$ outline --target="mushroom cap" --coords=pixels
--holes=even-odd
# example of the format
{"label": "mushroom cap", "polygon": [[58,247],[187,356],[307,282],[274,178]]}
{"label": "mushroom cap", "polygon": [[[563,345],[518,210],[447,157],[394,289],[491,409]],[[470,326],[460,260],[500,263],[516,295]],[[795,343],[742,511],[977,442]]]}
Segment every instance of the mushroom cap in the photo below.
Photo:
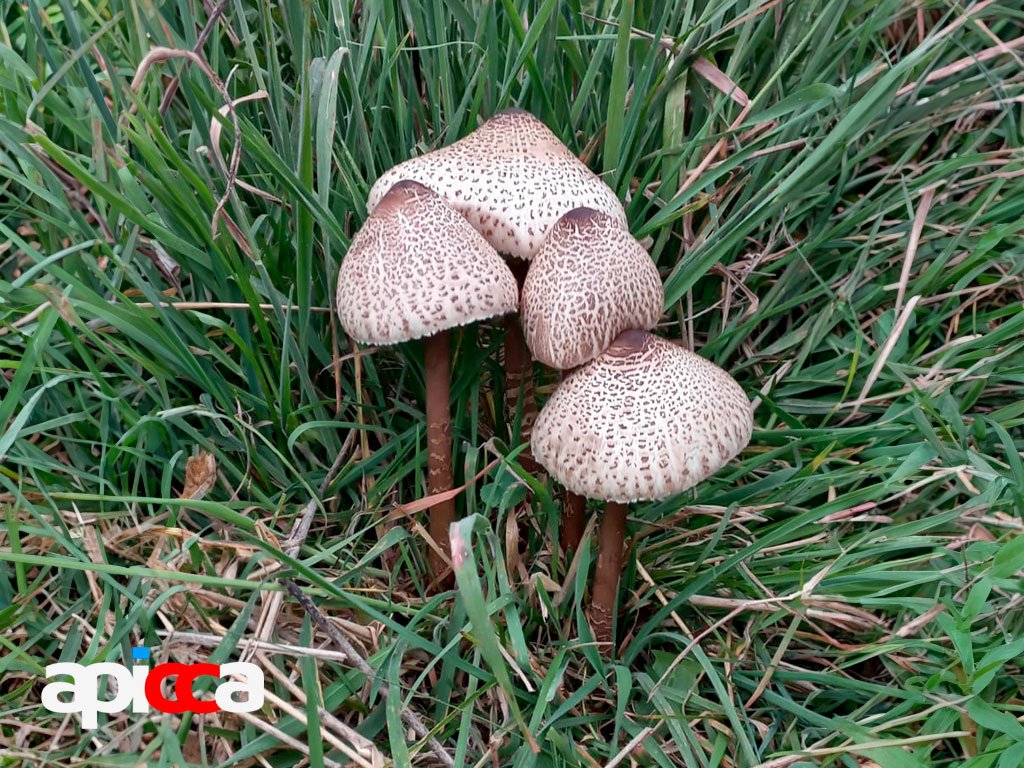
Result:
{"label": "mushroom cap", "polygon": [[544,123],[521,109],[509,109],[496,114],[470,134],[450,145],[401,163],[383,174],[371,189],[367,205],[372,212],[386,191],[399,179],[413,179],[430,187],[443,196],[501,253],[528,260],[533,258],[550,228],[562,215],[576,207],[585,206],[604,212],[626,226],[627,222],[622,206],[612,190],[566,147]]}
{"label": "mushroom cap", "polygon": [[752,407],[741,386],[724,370],[696,354],[643,331],[633,330],[622,333],[601,357],[569,374],[544,406],[533,427],[531,446],[534,457],[550,474],[572,492],[591,498],[623,503],[663,499],[695,485],[719,470],[748,443],[752,430]]}
{"label": "mushroom cap", "polygon": [[574,368],[596,358],[626,329],[653,329],[662,313],[664,295],[659,273],[646,251],[614,218],[590,208],[577,208],[558,219],[532,262],[521,292],[520,314],[525,340],[534,358],[555,369]]}
{"label": "mushroom cap", "polygon": [[336,296],[339,318],[346,331],[359,342],[384,345],[404,342],[476,321],[516,311],[518,294],[516,281],[506,263],[478,232],[436,193],[415,181],[400,181],[389,190],[355,236],[340,268]]}

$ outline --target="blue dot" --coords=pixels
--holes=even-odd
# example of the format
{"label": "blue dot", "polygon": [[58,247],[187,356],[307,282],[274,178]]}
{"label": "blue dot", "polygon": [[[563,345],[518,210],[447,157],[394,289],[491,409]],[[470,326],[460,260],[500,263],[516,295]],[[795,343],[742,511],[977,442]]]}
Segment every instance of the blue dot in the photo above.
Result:
{"label": "blue dot", "polygon": [[132,660],[148,660],[150,657],[150,649],[147,647],[132,647]]}

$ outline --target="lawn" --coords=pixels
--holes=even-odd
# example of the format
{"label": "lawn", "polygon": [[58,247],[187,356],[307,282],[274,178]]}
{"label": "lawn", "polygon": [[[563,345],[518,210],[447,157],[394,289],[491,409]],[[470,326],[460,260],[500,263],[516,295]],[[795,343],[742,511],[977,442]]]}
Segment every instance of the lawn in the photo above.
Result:
{"label": "lawn", "polygon": [[[128,0],[0,2],[0,764],[7,766],[323,766],[346,765],[1021,768],[1024,755],[1024,14],[1015,0],[582,0],[313,0],[132,3]],[[631,506],[613,659],[592,644],[586,611],[596,549],[591,535],[573,559],[557,545],[562,490],[523,458],[522,409],[506,407],[500,319],[453,335],[452,409],[459,534],[469,547],[456,586],[431,590],[427,554],[423,343],[365,349],[346,337],[333,310],[335,280],[375,179],[396,163],[455,141],[510,105],[533,112],[614,189],[663,277],[666,305],[658,331],[727,369],[756,403],[751,444],[719,474],[679,497]],[[56,662],[129,662],[133,647],[149,646],[155,662],[251,662],[265,670],[266,703],[252,714],[100,715],[97,730],[41,706],[46,666]],[[539,404],[558,386],[557,375],[537,364],[533,375]]]}

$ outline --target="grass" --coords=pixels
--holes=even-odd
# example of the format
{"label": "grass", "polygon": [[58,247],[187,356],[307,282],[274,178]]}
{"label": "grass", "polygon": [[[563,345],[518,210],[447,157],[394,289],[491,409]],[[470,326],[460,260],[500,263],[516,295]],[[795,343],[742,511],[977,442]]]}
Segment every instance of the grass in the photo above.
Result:
{"label": "grass", "polygon": [[[415,2],[149,3],[30,0],[0,5],[0,300],[0,761],[10,766],[438,764],[400,717],[414,711],[457,765],[812,766],[1019,768],[1024,762],[1024,462],[1024,112],[1024,14],[1016,2],[672,0],[665,2]],[[423,497],[425,451],[422,352],[417,346],[357,354],[331,315],[332,284],[375,176],[398,161],[461,137],[492,112],[513,104],[538,114],[624,198],[633,234],[647,238],[666,285],[663,335],[684,341],[729,370],[759,402],[752,445],[725,470],[684,497],[632,508],[630,552],[620,594],[619,660],[608,664],[589,643],[584,610],[593,546],[569,563],[553,545],[561,502],[556,488],[518,466],[519,422],[502,411],[501,324],[466,330],[454,339],[453,422],[465,562],[453,592],[428,594],[422,516],[402,506]],[[252,660],[267,671],[268,704],[251,718],[102,716],[99,731],[80,735],[76,719],[45,712],[39,699],[46,663],[129,659],[131,645],[151,645],[158,661]],[[343,658],[313,614],[284,590],[292,581],[370,662],[372,676]],[[288,532],[312,499],[317,513],[303,546],[288,555]],[[202,65],[145,57],[156,48],[193,49],[203,34]],[[221,113],[227,95],[259,97]],[[556,382],[537,370],[542,398]]]}

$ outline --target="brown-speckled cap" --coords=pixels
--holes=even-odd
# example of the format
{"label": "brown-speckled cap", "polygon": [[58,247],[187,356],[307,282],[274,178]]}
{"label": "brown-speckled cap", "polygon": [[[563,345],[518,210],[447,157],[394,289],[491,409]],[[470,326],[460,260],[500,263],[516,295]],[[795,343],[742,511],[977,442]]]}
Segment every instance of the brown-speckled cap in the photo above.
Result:
{"label": "brown-speckled cap", "polygon": [[381,200],[352,241],[340,269],[336,296],[339,318],[347,333],[361,343],[393,344],[431,335],[443,330],[515,311],[517,303],[517,284],[507,264],[477,231],[436,193],[414,181],[400,181]]}
{"label": "brown-speckled cap", "polygon": [[603,212],[626,226],[626,219],[622,206],[612,190],[567,148],[542,121],[522,110],[510,109],[496,114],[472,133],[450,145],[401,163],[383,174],[374,185],[368,199],[368,209],[372,211],[389,188],[399,179],[413,179],[432,188],[447,199],[499,252],[522,259],[532,259],[544,240],[548,230],[562,215],[576,207],[586,206]]}
{"label": "brown-speckled cap", "polygon": [[660,276],[649,255],[617,220],[593,209],[577,208],[560,218],[532,262],[521,293],[520,312],[525,340],[534,358],[551,367],[562,370],[579,366],[597,357],[626,329],[653,329],[662,313],[664,297]]}
{"label": "brown-speckled cap", "polygon": [[752,429],[752,408],[743,390],[728,373],[702,357],[648,333],[634,330],[621,334],[603,355],[569,375],[546,403],[533,428],[531,447],[534,457],[570,491],[591,498],[624,503],[665,498],[693,486],[719,470],[748,444]]}

